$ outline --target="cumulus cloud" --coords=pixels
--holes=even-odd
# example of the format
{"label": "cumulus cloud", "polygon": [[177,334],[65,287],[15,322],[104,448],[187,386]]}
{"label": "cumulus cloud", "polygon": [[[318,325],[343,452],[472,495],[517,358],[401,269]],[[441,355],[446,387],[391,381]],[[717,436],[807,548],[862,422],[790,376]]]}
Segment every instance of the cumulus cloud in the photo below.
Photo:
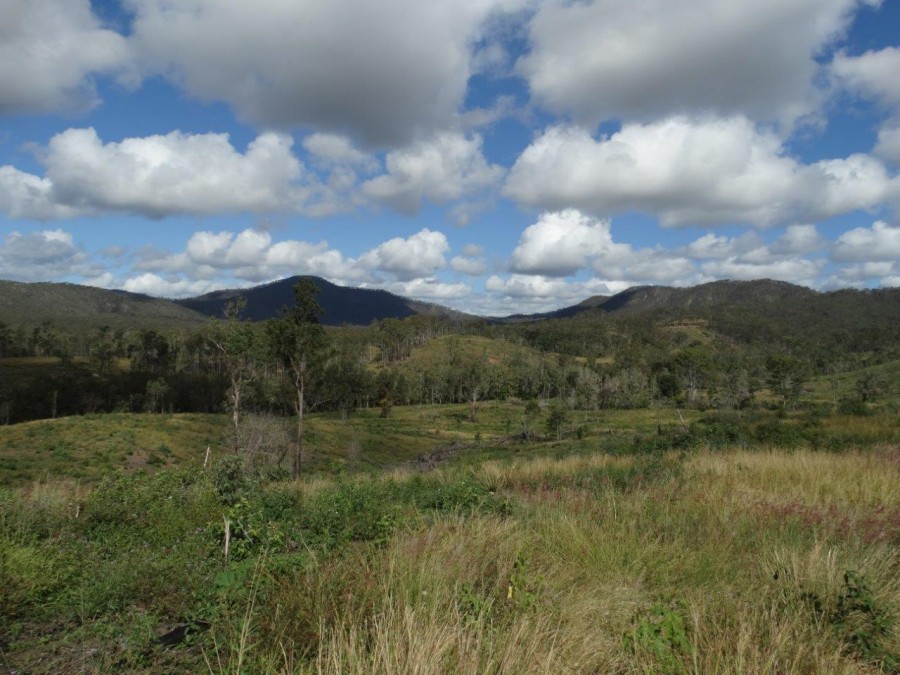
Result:
{"label": "cumulus cloud", "polygon": [[0,167],[0,206],[9,216],[43,219],[106,211],[135,213],[155,218],[175,214],[203,214],[289,210],[305,210],[313,198],[314,188],[302,184],[305,175],[302,166],[292,152],[292,141],[289,136],[273,133],[260,134],[242,154],[231,145],[228,134],[184,134],[180,132],[103,143],[93,128],[67,130],[53,137],[40,157],[46,168],[44,178],[28,174],[9,166]]}
{"label": "cumulus cloud", "polygon": [[356,148],[349,138],[337,134],[323,133],[315,133],[308,136],[303,140],[302,145],[315,159],[328,165],[343,165],[361,169],[365,171],[373,171],[377,166],[377,162],[373,156]]}
{"label": "cumulus cloud", "polygon": [[103,143],[94,129],[70,129],[51,139],[45,156],[46,175],[53,183],[54,197],[61,203],[88,210],[110,210],[132,212],[154,217],[177,213],[201,214],[285,209],[299,201],[305,194],[295,186],[302,173],[301,165],[291,152],[292,142],[290,137],[273,133],[263,133],[250,143],[245,153],[241,154],[231,144],[227,134],[183,134],[178,132],[141,138],[129,138],[117,143]]}
{"label": "cumulus cloud", "polygon": [[445,255],[450,249],[446,236],[441,232],[426,229],[406,238],[398,237],[390,239],[362,255],[358,260],[358,264],[368,269],[379,270],[393,275],[400,281],[409,281],[416,278],[428,277],[446,264]]}
{"label": "cumulus cloud", "polygon": [[776,240],[771,247],[772,253],[779,255],[805,255],[821,249],[825,242],[814,225],[792,225],[787,228],[785,233]]}
{"label": "cumulus cloud", "polygon": [[535,275],[512,274],[505,278],[494,274],[485,281],[485,296],[471,299],[475,311],[483,314],[496,316],[531,313],[548,311],[575,304],[589,297],[597,295],[611,295],[628,287],[617,282],[600,279],[591,279],[583,281],[569,281],[562,278],[552,278]]}
{"label": "cumulus cloud", "polygon": [[860,95],[878,100],[890,106],[900,108],[900,82],[898,76],[900,72],[900,47],[890,47],[876,51],[868,51],[858,56],[850,56],[843,52],[837,54],[831,65],[831,74],[841,86]]}
{"label": "cumulus cloud", "polygon": [[139,268],[156,272],[162,271],[209,279],[226,275],[247,281],[266,281],[280,277],[301,274],[321,276],[340,282],[361,282],[375,279],[371,273],[329,246],[326,241],[314,242],[287,240],[275,242],[269,232],[256,229],[247,229],[238,233],[203,231],[195,232],[188,241],[184,253],[146,255]]}
{"label": "cumulus cloud", "polygon": [[169,298],[187,297],[199,295],[224,288],[224,284],[202,280],[192,280],[181,278],[171,279],[162,277],[156,274],[148,272],[128,279],[123,283],[123,289],[130,292]]}
{"label": "cumulus cloud", "polygon": [[[107,212],[128,212],[155,218],[176,214],[202,215],[250,212],[289,212],[318,217],[351,211],[378,199],[405,213],[417,213],[423,199],[444,203],[464,198],[497,184],[504,170],[484,160],[481,138],[448,131],[386,155],[386,172],[360,185],[359,176],[374,173],[380,165],[374,156],[358,150],[346,137],[330,134],[313,134],[302,141],[314,164],[313,171],[303,166],[293,151],[293,139],[287,134],[263,132],[242,152],[233,146],[227,133],[187,134],[177,132],[104,143],[93,128],[67,130],[54,136],[38,156],[46,167],[44,177],[26,173],[11,166],[0,166],[0,210],[11,217],[44,220]],[[472,202],[459,208],[477,209]]]}
{"label": "cumulus cloud", "polygon": [[[448,284],[435,278],[434,274],[446,266],[445,254],[450,248],[444,233],[424,229],[406,238],[399,237],[388,240],[355,258],[347,256],[324,241],[314,242],[290,239],[275,241],[269,232],[258,229],[246,229],[238,233],[230,232],[197,231],[191,236],[182,252],[168,252],[152,249],[137,252],[134,270],[142,273],[131,278],[129,289],[141,287],[141,292],[173,296],[189,294],[198,288],[211,289],[213,284],[223,284],[225,280],[237,280],[238,284],[263,282],[298,274],[320,276],[341,284],[405,290],[405,294],[426,299],[460,297],[469,293],[470,287],[461,283]],[[152,288],[165,289],[156,293]]]}
{"label": "cumulus cloud", "polygon": [[57,203],[52,193],[53,183],[48,179],[23,172],[11,166],[0,166],[0,212],[5,213],[8,217],[16,219],[28,219],[42,221],[79,215],[79,209]]}
{"label": "cumulus cloud", "polygon": [[589,259],[602,253],[622,254],[630,250],[628,246],[613,243],[609,221],[597,221],[573,209],[563,211],[543,214],[537,222],[524,230],[517,246],[511,255],[510,268],[513,272],[549,276],[567,276],[585,267]]}
{"label": "cumulus cloud", "polygon": [[103,27],[92,12],[89,0],[5,0],[0,28],[0,114],[38,113],[89,109],[99,102],[93,80],[94,75],[119,71],[125,67],[130,56],[125,37]]}
{"label": "cumulus cloud", "polygon": [[817,96],[812,83],[819,69],[815,57],[844,32],[856,8],[862,3],[857,0],[761,0],[757,2],[735,2],[731,0],[653,0],[573,2],[552,0],[541,4],[529,27],[532,50],[519,61],[518,70],[527,78],[533,96],[551,112],[573,115],[578,121],[592,125],[604,119],[647,119],[674,112],[714,112],[725,115],[744,114],[758,120],[793,120],[811,110]]}
{"label": "cumulus cloud", "polygon": [[504,193],[524,204],[554,211],[570,207],[604,216],[635,209],[657,215],[662,225],[743,223],[763,227],[813,220],[877,205],[889,197],[894,187],[883,165],[871,156],[857,155],[805,165],[787,155],[777,135],[759,129],[745,117],[715,118],[674,117],[648,124],[628,124],[615,134],[595,140],[586,130],[575,127],[552,126],[523,151],[511,170]]}
{"label": "cumulus cloud", "polygon": [[4,236],[0,246],[0,278],[12,279],[24,281],[38,281],[50,278],[64,278],[72,276],[92,276],[100,273],[100,268],[92,263],[83,249],[75,243],[71,234],[59,229],[24,233],[14,231]]}
{"label": "cumulus cloud", "polygon": [[523,0],[390,0],[382,3],[365,0],[334,0],[318,3],[301,3],[285,0],[253,4],[234,0],[128,0],[135,14],[132,42],[147,72],[163,73],[197,98],[229,102],[242,118],[265,127],[312,127],[324,131],[348,134],[369,145],[386,146],[402,143],[452,124],[463,102],[469,77],[476,71],[472,47],[482,39],[492,16],[524,5]]}
{"label": "cumulus cloud", "polygon": [[487,269],[487,263],[485,259],[481,257],[454,256],[450,261],[450,265],[453,270],[462,274],[473,276],[480,276],[486,273]]}
{"label": "cumulus cloud", "polygon": [[711,261],[700,265],[701,272],[709,279],[727,279],[748,280],[768,278],[814,287],[825,264],[825,260],[812,260],[800,258],[780,260],[776,260],[769,262],[749,262],[731,258],[721,261]]}
{"label": "cumulus cloud", "polygon": [[423,278],[408,281],[380,284],[379,287],[399,295],[439,302],[464,298],[471,294],[471,287],[463,283],[446,283],[434,278]]}
{"label": "cumulus cloud", "polygon": [[890,162],[900,164],[900,120],[898,120],[892,125],[888,125],[879,130],[877,143],[873,152],[878,156]]}
{"label": "cumulus cloud", "polygon": [[869,228],[861,227],[850,230],[839,236],[832,250],[832,257],[838,261],[895,261],[900,260],[900,225],[889,224],[883,221],[877,221]]}
{"label": "cumulus cloud", "polygon": [[482,153],[482,140],[480,136],[468,136],[455,132],[441,132],[426,141],[419,141],[406,148],[388,153],[385,161],[387,173],[363,184],[363,191],[371,197],[387,203],[399,211],[412,214],[417,212],[424,198],[439,203],[453,201],[496,184],[503,175],[503,168],[489,164]]}

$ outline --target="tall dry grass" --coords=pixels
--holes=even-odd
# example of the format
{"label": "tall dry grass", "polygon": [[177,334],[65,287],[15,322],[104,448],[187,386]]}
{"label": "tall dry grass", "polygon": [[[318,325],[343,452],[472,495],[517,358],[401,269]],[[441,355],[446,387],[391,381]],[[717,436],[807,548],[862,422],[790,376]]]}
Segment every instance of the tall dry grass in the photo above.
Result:
{"label": "tall dry grass", "polygon": [[[600,456],[485,464],[475,475],[483,483],[516,496],[520,507],[507,517],[463,515],[413,519],[383,546],[359,545],[284,575],[261,600],[253,620],[256,649],[248,663],[261,672],[308,673],[848,673],[889,672],[900,647],[897,628],[900,605],[900,536],[895,519],[900,498],[900,475],[896,448],[874,452],[831,454],[739,451],[693,455],[684,460],[682,473],[664,471],[653,481],[651,466],[630,485],[600,480],[609,473],[638,469],[639,458]],[[868,605],[850,604],[847,572],[864,581]],[[654,633],[662,620],[683,623],[685,643]]]}

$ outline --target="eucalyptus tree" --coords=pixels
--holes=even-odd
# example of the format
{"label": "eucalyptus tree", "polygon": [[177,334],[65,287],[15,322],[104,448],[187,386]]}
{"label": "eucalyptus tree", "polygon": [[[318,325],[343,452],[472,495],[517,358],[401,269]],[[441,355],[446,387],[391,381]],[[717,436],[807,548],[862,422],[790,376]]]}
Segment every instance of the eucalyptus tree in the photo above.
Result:
{"label": "eucalyptus tree", "polygon": [[269,346],[273,356],[284,369],[291,381],[294,391],[293,405],[297,418],[293,465],[293,478],[300,477],[303,455],[303,434],[304,414],[307,409],[307,389],[315,372],[322,364],[327,343],[327,336],[319,321],[324,311],[316,298],[319,289],[309,278],[303,278],[294,285],[294,307],[284,308],[280,317],[268,321],[266,328]]}
{"label": "eucalyptus tree", "polygon": [[226,395],[232,418],[232,424],[236,433],[239,428],[242,403],[245,391],[257,375],[259,363],[263,360],[264,345],[251,322],[241,319],[241,313],[246,306],[246,301],[242,296],[227,304],[224,311],[225,321],[212,321],[207,338],[209,342],[215,349],[225,369],[229,384]]}

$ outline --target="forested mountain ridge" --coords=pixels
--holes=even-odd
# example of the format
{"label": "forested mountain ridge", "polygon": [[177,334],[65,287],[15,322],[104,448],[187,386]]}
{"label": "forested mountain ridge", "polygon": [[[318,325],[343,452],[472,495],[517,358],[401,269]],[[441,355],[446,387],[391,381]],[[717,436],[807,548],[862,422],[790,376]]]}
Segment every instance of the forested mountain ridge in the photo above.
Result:
{"label": "forested mountain ridge", "polygon": [[104,324],[116,327],[143,328],[195,327],[206,322],[208,317],[166,299],[120,290],[112,290],[67,283],[53,283],[47,282],[29,283],[0,280],[0,321],[14,325],[35,325],[45,322],[54,322],[73,327]]}
{"label": "forested mountain ridge", "polygon": [[817,307],[826,306],[842,296],[858,298],[865,302],[880,295],[900,305],[900,289],[868,290],[864,291],[848,289],[828,292],[820,292],[798,285],[767,279],[747,281],[721,280],[690,287],[644,286],[632,287],[611,296],[593,296],[577,304],[546,313],[530,315],[517,315],[507,318],[519,320],[554,318],[564,318],[595,309],[610,313],[615,312],[628,312],[633,313],[660,312],[673,317],[697,312],[703,314],[720,309],[738,306],[767,311],[799,306],[804,303],[815,303]]}
{"label": "forested mountain ridge", "polygon": [[[803,331],[828,324],[829,329],[858,331],[871,327],[885,328],[900,325],[900,289],[816,291],[808,288],[774,280],[737,281],[725,280],[689,287],[637,286],[611,296],[592,296],[577,304],[538,314],[518,314],[505,317],[485,317],[489,323],[507,324],[571,318],[589,314],[623,315],[652,318],[661,321],[695,318],[710,320],[724,326],[739,326],[741,330],[778,333],[784,321]],[[48,321],[63,324],[138,328],[195,327],[212,317],[221,318],[226,304],[240,296],[247,301],[242,317],[255,321],[273,318],[293,302],[292,287],[303,277],[297,276],[253,287],[218,291],[191,298],[170,300],[119,290],[111,290],[66,283],[0,281],[0,322],[12,325],[34,325]],[[319,289],[318,300],[324,311],[321,321],[327,325],[367,326],[375,321],[425,315],[463,321],[481,318],[439,305],[409,299],[383,290],[339,286],[318,277],[309,277]]]}
{"label": "forested mountain ridge", "polygon": [[256,321],[277,317],[283,308],[293,304],[293,286],[302,278],[310,278],[319,290],[317,299],[324,312],[320,322],[327,325],[369,325],[374,321],[389,318],[400,319],[420,314],[453,318],[476,318],[439,305],[412,300],[383,290],[340,286],[319,277],[307,277],[296,276],[249,288],[221,290],[195,297],[174,301],[179,305],[212,317],[221,317],[226,304],[242,296],[246,301],[245,318]]}

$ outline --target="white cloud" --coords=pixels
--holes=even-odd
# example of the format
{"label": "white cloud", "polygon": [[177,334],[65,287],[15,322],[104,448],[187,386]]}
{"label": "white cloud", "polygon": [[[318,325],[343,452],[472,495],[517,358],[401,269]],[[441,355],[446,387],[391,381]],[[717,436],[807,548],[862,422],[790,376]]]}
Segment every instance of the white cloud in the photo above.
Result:
{"label": "white cloud", "polygon": [[233,233],[224,231],[217,233],[206,231],[200,231],[194,233],[189,240],[186,247],[186,251],[191,261],[195,263],[215,266],[223,263],[233,239]]}
{"label": "white cloud", "polygon": [[894,225],[881,221],[877,221],[869,228],[860,227],[845,232],[837,240],[832,251],[832,257],[838,261],[895,261],[900,260],[900,225]]}
{"label": "white cloud", "polygon": [[176,279],[167,279],[153,273],[145,273],[138,276],[127,279],[122,286],[124,290],[135,293],[140,293],[158,297],[174,298],[195,296],[224,288],[224,284],[200,280]]}
{"label": "white cloud", "polygon": [[55,202],[52,192],[53,185],[51,180],[20,171],[13,166],[0,166],[0,211],[9,217],[42,221],[75,216],[80,210]]}
{"label": "white cloud", "polygon": [[323,133],[315,133],[303,139],[302,146],[318,160],[330,165],[345,165],[359,168],[366,171],[370,171],[377,167],[377,162],[373,156],[357,149],[349,138],[337,134]]}
{"label": "white cloud", "polygon": [[702,273],[710,279],[727,279],[748,280],[768,278],[809,286],[815,286],[825,264],[825,260],[812,260],[801,258],[784,259],[767,262],[751,262],[730,258],[726,260],[703,263],[700,267]]}
{"label": "white cloud", "polygon": [[496,184],[503,175],[503,168],[488,164],[482,153],[482,140],[480,136],[467,137],[457,132],[441,132],[426,141],[419,141],[406,148],[388,153],[385,161],[387,173],[363,184],[363,192],[373,198],[386,202],[399,211],[412,214],[417,212],[424,198],[439,203],[453,201]]}
{"label": "white cloud", "polygon": [[432,278],[435,273],[446,265],[445,253],[450,249],[445,234],[425,229],[408,237],[391,239],[366,252],[358,258],[347,257],[324,241],[316,243],[289,239],[275,242],[269,232],[247,228],[239,233],[202,231],[195,232],[186,244],[185,251],[172,253],[150,250],[139,252],[134,269],[144,273],[132,279],[132,284],[141,284],[141,288],[167,289],[163,294],[185,294],[189,288],[207,287],[217,280],[232,279],[256,283],[293,275],[304,274],[320,276],[341,284],[363,284],[374,287],[415,289],[415,297],[459,297],[464,284],[445,284]]}
{"label": "white cloud", "polygon": [[480,245],[471,243],[465,245],[462,250],[462,255],[469,257],[479,257],[484,255],[485,251],[484,247]]}
{"label": "white cloud", "polygon": [[486,273],[487,269],[487,263],[485,259],[480,257],[475,257],[455,256],[450,260],[450,265],[453,270],[462,274],[473,276],[480,276]]}
{"label": "white cloud", "polygon": [[505,279],[497,275],[490,276],[485,283],[485,289],[489,292],[515,298],[547,298],[574,297],[571,284],[560,278],[550,278],[540,275],[514,274]]}
{"label": "white cloud", "polygon": [[474,72],[473,50],[495,14],[522,6],[522,0],[384,0],[333,0],[315,3],[280,0],[254,4],[236,0],[128,0],[134,12],[133,43],[148,72],[162,72],[193,95],[206,100],[222,100],[231,104],[242,118],[266,127],[312,127],[324,131],[348,134],[368,144],[385,146],[404,142],[452,124],[463,102],[469,78]]}
{"label": "white cloud", "polygon": [[92,13],[89,0],[4,0],[0,25],[0,114],[15,114],[89,109],[98,103],[98,99],[92,77],[96,74],[117,72],[127,65],[129,53],[125,37],[103,27]]}
{"label": "white cloud", "polygon": [[824,259],[807,257],[822,249],[825,243],[815,227],[810,225],[792,225],[770,245],[766,245],[761,236],[754,232],[748,232],[733,238],[708,234],[701,237],[679,251],[673,251],[672,255],[681,254],[697,264],[698,278],[691,279],[690,283],[726,278],[746,280],[764,278],[772,278],[815,287],[825,263]]}
{"label": "white cloud", "polygon": [[739,255],[746,254],[759,248],[763,245],[762,239],[755,233],[747,233],[735,238],[730,238],[709,233],[702,236],[684,248],[685,255],[692,259],[705,260],[720,260]]}
{"label": "white cloud", "polygon": [[754,3],[730,0],[595,0],[591,2],[548,1],[541,4],[529,27],[532,49],[517,65],[528,80],[533,96],[548,109],[559,114],[571,113],[578,121],[592,125],[604,119],[650,119],[661,114],[711,112],[727,115],[743,114],[758,120],[792,120],[812,110],[817,95],[812,85],[819,68],[814,57],[842,34],[860,2],[856,0],[760,0]]}
{"label": "white cloud", "polygon": [[594,140],[586,130],[573,127],[551,127],[524,150],[511,170],[504,193],[525,204],[555,211],[571,207],[603,216],[630,210],[644,211],[658,216],[662,225],[745,223],[763,227],[813,220],[878,205],[891,196],[892,183],[884,167],[876,160],[863,154],[805,165],[786,155],[779,139],[743,117],[694,119],[675,117],[644,125],[628,124],[610,137]]}
{"label": "white cloud", "polygon": [[592,267],[608,284],[621,288],[651,283],[679,286],[684,286],[701,281],[693,262],[671,251],[659,248],[631,250],[631,246],[619,245],[628,250],[619,255],[610,250],[594,259]]}
{"label": "white cloud", "polygon": [[608,252],[617,256],[630,251],[630,247],[613,243],[609,222],[595,220],[573,209],[543,214],[537,222],[524,230],[510,260],[510,269],[514,272],[547,276],[568,276],[585,267],[589,258]]}
{"label": "white cloud", "polygon": [[52,181],[54,196],[61,203],[81,208],[133,212],[155,217],[178,213],[202,214],[286,209],[296,205],[306,194],[295,185],[302,173],[300,164],[291,152],[291,137],[266,132],[251,142],[243,155],[231,145],[227,134],[202,134],[192,135],[173,132],[166,135],[126,139],[117,143],[103,143],[93,129],[71,129],[51,138],[45,159],[47,177]]}
{"label": "white cloud", "polygon": [[93,128],[67,130],[53,137],[39,159],[47,166],[44,178],[21,172],[10,166],[0,167],[0,206],[9,216],[45,219],[108,211],[135,213],[151,217],[162,217],[173,214],[208,214],[246,212],[305,211],[313,207],[321,191],[314,176],[309,178],[311,185],[301,184],[306,178],[302,166],[292,152],[292,141],[289,136],[272,133],[260,134],[242,154],[232,146],[227,134],[183,134],[179,132],[103,143]]}
{"label": "white cloud", "polygon": [[850,286],[862,287],[874,280],[881,280],[881,285],[885,287],[897,284],[886,283],[882,280],[888,279],[900,272],[900,266],[891,262],[868,262],[855,265],[849,265],[841,268],[836,276],[831,279],[831,285],[836,288]]}
{"label": "white cloud", "polygon": [[772,253],[782,255],[802,255],[811,253],[822,248],[825,242],[814,225],[792,225],[787,228],[784,234],[775,241],[771,247]]}
{"label": "white cloud", "polygon": [[831,73],[840,85],[858,94],[878,100],[891,106],[900,108],[900,47],[891,47],[877,51],[868,51],[858,56],[849,56],[843,52],[836,55],[831,65]]}
{"label": "white cloud", "polygon": [[610,295],[625,289],[627,285],[600,279],[592,279],[584,281],[568,281],[561,278],[550,278],[537,275],[513,274],[505,278],[495,275],[488,278],[485,283],[486,294],[479,298],[472,298],[473,311],[486,315],[497,316],[543,312],[575,304],[589,297],[597,295]]}
{"label": "white cloud", "polygon": [[446,237],[443,233],[426,228],[407,238],[396,237],[389,240],[362,255],[357,263],[367,269],[381,271],[394,275],[398,281],[409,281],[416,278],[429,277],[446,264],[445,255],[450,248]]}
{"label": "white cloud", "polygon": [[878,135],[878,140],[873,152],[878,156],[888,161],[900,164],[900,120],[896,120],[894,124],[885,126],[880,129]]}
{"label": "white cloud", "polygon": [[472,291],[471,287],[463,283],[446,283],[434,278],[424,278],[408,281],[401,281],[385,284],[381,284],[377,286],[398,295],[431,301],[459,300],[470,295]]}
{"label": "white cloud", "polygon": [[0,278],[13,279],[24,281],[38,281],[50,278],[64,278],[72,276],[93,276],[100,273],[100,268],[92,263],[82,248],[75,243],[71,233],[58,229],[24,233],[14,231],[4,236],[0,246]]}

